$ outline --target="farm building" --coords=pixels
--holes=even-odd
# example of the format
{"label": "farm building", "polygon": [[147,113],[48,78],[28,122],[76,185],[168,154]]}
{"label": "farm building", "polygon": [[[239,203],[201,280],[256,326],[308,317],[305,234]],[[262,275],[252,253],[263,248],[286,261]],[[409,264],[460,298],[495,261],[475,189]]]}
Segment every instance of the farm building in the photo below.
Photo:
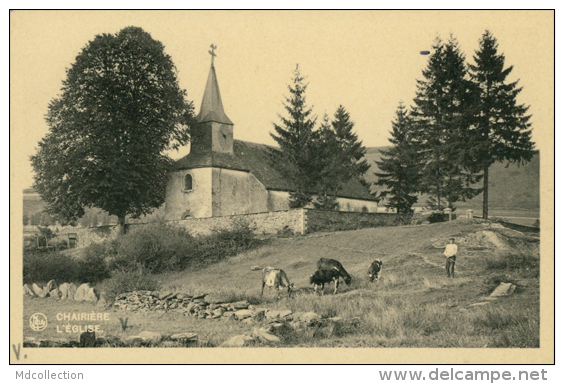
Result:
{"label": "farm building", "polygon": [[[281,150],[271,146],[238,140],[234,140],[234,124],[227,116],[224,110],[220,94],[215,68],[212,62],[204,93],[200,111],[197,117],[198,125],[193,134],[190,153],[175,163],[166,190],[166,219],[173,220],[192,218],[201,218],[289,210],[289,193],[295,189],[292,183],[284,178],[275,164]],[[377,212],[377,202],[366,187],[357,180],[350,180],[342,187],[337,199],[340,211]]]}

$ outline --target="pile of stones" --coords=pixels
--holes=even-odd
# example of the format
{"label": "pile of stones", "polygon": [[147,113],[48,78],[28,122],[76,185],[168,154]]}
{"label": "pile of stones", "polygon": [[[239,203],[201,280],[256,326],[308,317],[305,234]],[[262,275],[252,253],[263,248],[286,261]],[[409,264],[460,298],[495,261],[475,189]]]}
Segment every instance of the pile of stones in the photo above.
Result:
{"label": "pile of stones", "polygon": [[58,285],[55,280],[50,280],[44,287],[34,283],[32,285],[26,284],[23,287],[24,295],[39,298],[51,298],[65,300],[69,300],[93,302],[99,306],[106,306],[106,300],[87,283],[82,284],[78,287],[73,283],[65,283]]}

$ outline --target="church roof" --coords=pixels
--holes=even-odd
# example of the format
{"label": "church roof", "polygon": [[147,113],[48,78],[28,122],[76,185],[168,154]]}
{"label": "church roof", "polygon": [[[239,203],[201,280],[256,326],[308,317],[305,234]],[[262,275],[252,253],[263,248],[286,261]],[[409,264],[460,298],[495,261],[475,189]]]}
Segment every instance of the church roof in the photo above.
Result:
{"label": "church roof", "polygon": [[[174,170],[210,167],[229,169],[250,172],[269,190],[290,191],[295,190],[291,182],[283,177],[274,160],[280,153],[279,149],[271,146],[238,140],[234,140],[233,145],[233,155],[224,153],[220,153],[209,151],[197,153],[191,153],[174,163]],[[357,180],[350,180],[345,184],[337,196],[341,197],[366,200],[376,200],[363,185]]]}
{"label": "church roof", "polygon": [[212,63],[208,77],[200,111],[196,118],[198,122],[202,123],[211,121],[226,124],[233,125],[233,123],[227,116],[224,111],[214,65]]}

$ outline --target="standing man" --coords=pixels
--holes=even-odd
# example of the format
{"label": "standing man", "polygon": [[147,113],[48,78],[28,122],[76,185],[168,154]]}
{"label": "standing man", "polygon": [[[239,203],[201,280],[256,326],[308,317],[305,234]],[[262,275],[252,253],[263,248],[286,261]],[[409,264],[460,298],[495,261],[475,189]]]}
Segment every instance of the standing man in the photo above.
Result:
{"label": "standing man", "polygon": [[447,274],[447,277],[451,277],[454,278],[454,272],[456,259],[456,255],[458,250],[458,246],[454,243],[455,239],[451,237],[449,245],[447,243],[444,253],[445,258],[446,256],[446,264],[445,266]]}

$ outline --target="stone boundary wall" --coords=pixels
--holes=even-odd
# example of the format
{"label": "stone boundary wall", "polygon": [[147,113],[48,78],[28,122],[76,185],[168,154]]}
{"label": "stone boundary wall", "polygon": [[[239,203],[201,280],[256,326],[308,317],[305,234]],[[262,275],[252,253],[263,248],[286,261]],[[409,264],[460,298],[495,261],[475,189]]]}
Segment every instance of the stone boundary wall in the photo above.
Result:
{"label": "stone boundary wall", "polygon": [[289,232],[293,234],[305,234],[304,219],[304,209],[292,209],[290,210],[261,213],[226,216],[206,218],[193,218],[184,220],[170,221],[170,223],[186,227],[192,235],[204,235],[212,233],[214,229],[225,228],[229,228],[239,220],[248,221],[256,234],[261,235],[277,234],[283,232]]}
{"label": "stone boundary wall", "polygon": [[[193,218],[182,220],[167,221],[169,223],[185,227],[194,236],[210,234],[216,229],[232,227],[238,220],[247,221],[257,235],[300,235],[322,231],[340,231],[385,226],[391,226],[398,225],[396,213],[369,213],[334,211],[325,211],[313,209],[293,209],[289,210],[250,214],[205,218]],[[117,234],[117,225],[92,228],[81,228],[76,230],[78,238],[77,246],[82,247],[94,243],[98,243],[104,240],[116,238]],[[126,225],[126,232],[137,226],[144,225],[151,225],[151,223],[141,224],[130,223]]]}
{"label": "stone boundary wall", "polygon": [[310,209],[305,209],[305,225],[307,233],[323,231],[338,231],[358,229],[385,226],[393,226],[397,225],[397,215],[394,213],[367,213],[340,211],[329,211]]}

